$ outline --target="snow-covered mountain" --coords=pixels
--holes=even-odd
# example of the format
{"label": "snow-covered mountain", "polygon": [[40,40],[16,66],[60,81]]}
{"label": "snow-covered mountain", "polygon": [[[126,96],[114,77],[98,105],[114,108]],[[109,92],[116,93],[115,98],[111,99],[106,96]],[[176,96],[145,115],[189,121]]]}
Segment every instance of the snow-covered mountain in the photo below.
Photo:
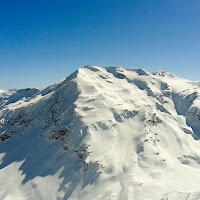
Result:
{"label": "snow-covered mountain", "polygon": [[4,90],[0,89],[0,106],[1,108],[3,104],[4,105],[7,101],[10,96],[14,94],[17,90],[15,89],[8,90]]}
{"label": "snow-covered mountain", "polygon": [[[172,74],[162,71],[151,73],[142,69],[134,70],[126,70],[122,68],[103,68],[95,66],[84,66],[65,79],[40,91],[35,89],[18,90],[13,94],[0,96],[0,199],[27,200],[43,199],[48,200],[94,200],[187,200],[200,200],[200,82],[194,82],[176,77]],[[6,92],[0,91],[0,95]]]}
{"label": "snow-covered mountain", "polygon": [[2,101],[2,98],[5,98],[11,95],[17,91],[16,89],[6,90],[4,90],[0,89],[0,97]]}

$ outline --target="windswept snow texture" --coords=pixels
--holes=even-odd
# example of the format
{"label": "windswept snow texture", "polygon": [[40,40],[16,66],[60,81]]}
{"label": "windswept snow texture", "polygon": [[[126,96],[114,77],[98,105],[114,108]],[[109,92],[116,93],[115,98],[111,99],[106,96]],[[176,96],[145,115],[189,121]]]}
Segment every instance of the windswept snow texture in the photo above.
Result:
{"label": "windswept snow texture", "polygon": [[126,70],[122,68],[103,68],[95,66],[84,66],[65,79],[41,91],[34,89],[19,90],[13,94],[6,95],[4,91],[0,90],[0,200],[56,200],[138,200],[200,200],[200,83],[178,78],[172,74],[162,71],[151,73],[142,69],[134,70]]}

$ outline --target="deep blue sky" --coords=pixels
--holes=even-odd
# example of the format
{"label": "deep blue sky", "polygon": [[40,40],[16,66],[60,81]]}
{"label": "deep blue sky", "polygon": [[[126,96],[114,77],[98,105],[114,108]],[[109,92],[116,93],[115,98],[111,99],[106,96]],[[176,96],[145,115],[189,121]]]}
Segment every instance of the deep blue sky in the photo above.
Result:
{"label": "deep blue sky", "polygon": [[83,65],[114,66],[119,66],[127,68],[143,68],[149,71],[154,71],[163,70],[171,72],[178,76],[194,80],[200,80],[200,0],[81,0],[0,0],[0,88],[6,89],[13,88],[17,88],[34,87],[43,88],[67,76],[78,68]]}

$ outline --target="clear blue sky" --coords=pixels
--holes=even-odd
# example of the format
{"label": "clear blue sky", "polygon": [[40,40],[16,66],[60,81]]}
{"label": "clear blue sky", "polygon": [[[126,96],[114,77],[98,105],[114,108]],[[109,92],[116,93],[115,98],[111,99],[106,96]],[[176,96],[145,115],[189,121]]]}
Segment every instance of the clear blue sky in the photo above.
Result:
{"label": "clear blue sky", "polygon": [[34,87],[43,88],[67,76],[78,68],[83,65],[114,66],[119,66],[127,68],[143,68],[149,71],[154,71],[163,70],[171,72],[178,76],[194,80],[200,80],[200,0],[0,0],[0,88],[4,89],[15,88]]}

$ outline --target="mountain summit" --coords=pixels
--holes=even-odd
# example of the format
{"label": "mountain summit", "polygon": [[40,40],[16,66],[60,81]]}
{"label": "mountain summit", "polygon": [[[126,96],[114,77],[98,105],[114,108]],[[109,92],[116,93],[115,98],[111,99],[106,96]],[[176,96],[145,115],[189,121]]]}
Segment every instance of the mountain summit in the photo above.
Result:
{"label": "mountain summit", "polygon": [[24,200],[68,200],[148,200],[200,200],[200,82],[195,82],[179,78],[169,73],[162,71],[151,73],[143,69],[131,70],[111,67],[105,68],[94,66],[83,66],[65,79],[40,91],[31,88],[20,90],[10,93],[0,90],[0,199]]}

